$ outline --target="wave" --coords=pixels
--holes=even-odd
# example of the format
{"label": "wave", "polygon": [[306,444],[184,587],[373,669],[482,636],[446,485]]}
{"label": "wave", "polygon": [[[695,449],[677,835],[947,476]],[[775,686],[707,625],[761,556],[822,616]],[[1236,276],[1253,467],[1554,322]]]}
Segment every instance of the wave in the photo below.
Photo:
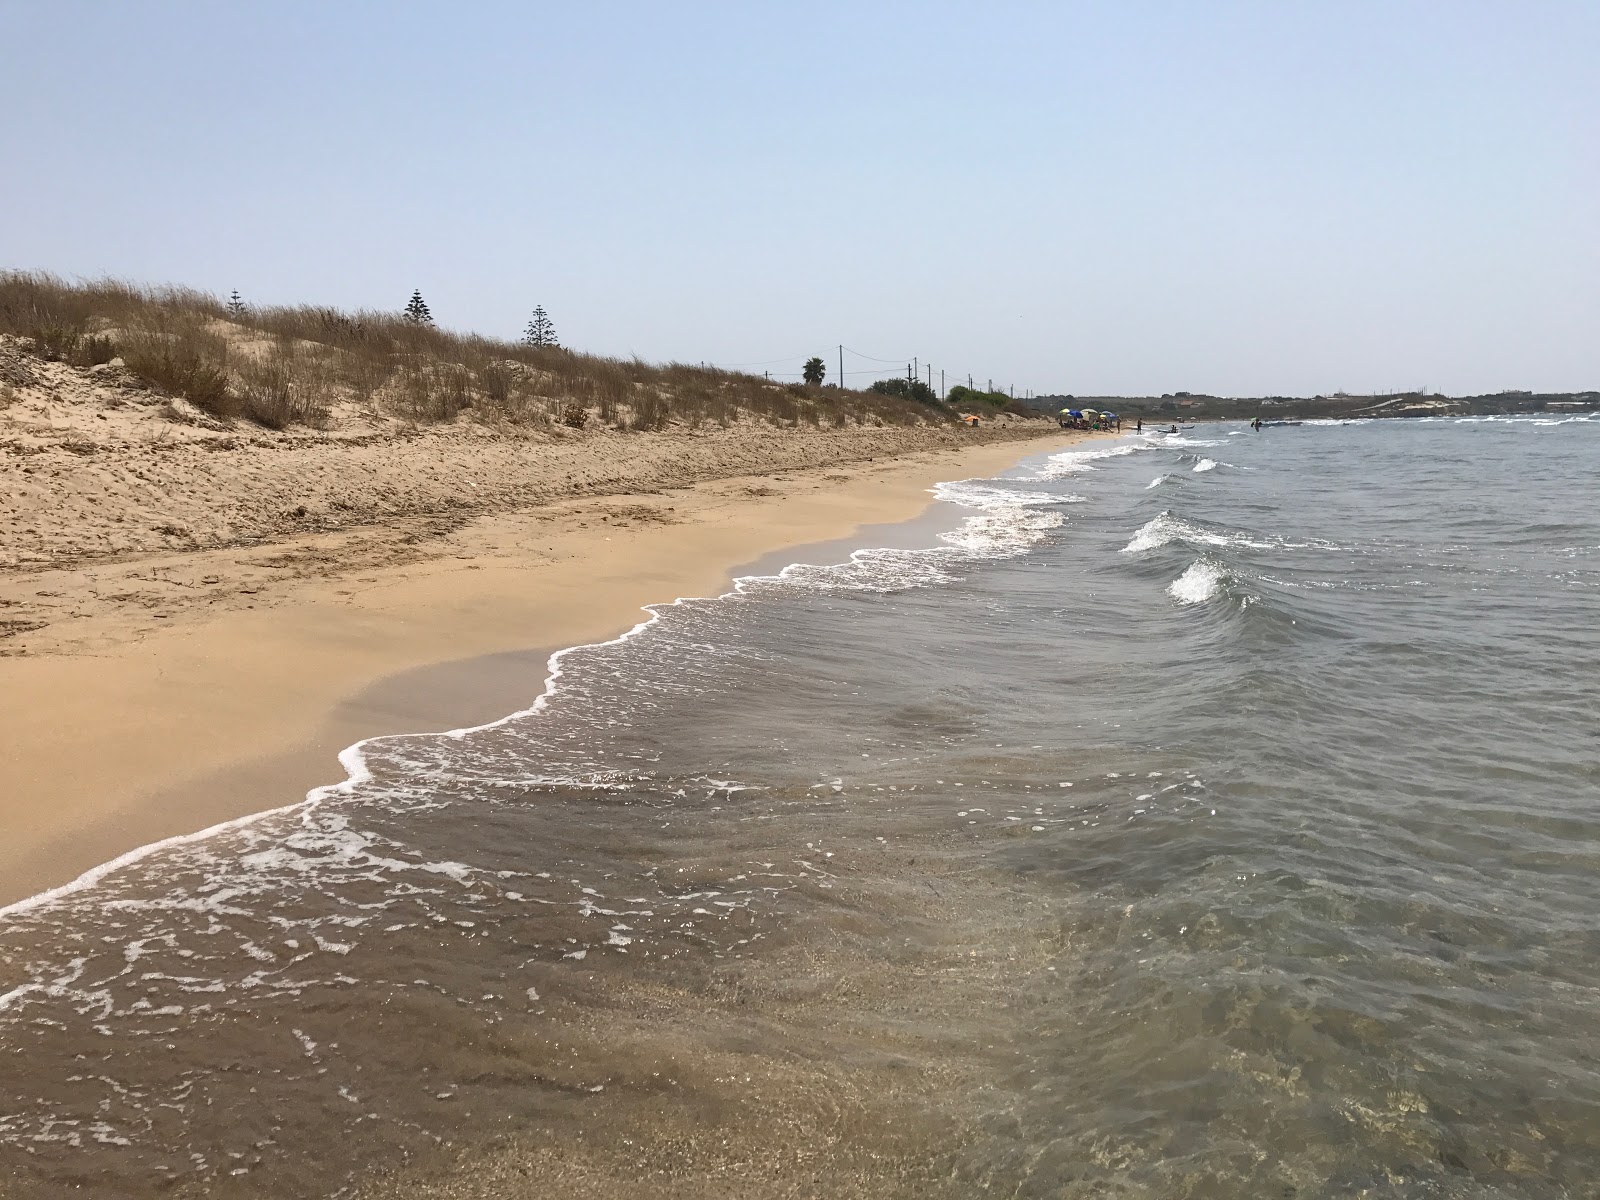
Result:
{"label": "wave", "polygon": [[1201,457],[1195,464],[1192,469],[1196,473],[1207,472],[1215,469],[1220,465],[1217,461],[1207,457]]}
{"label": "wave", "polygon": [[872,557],[883,554],[908,554],[926,557],[930,554],[948,554],[952,551],[974,559],[1008,557],[1023,553],[1064,522],[1064,515],[1047,507],[1062,504],[1083,503],[1085,498],[1077,495],[1008,489],[986,481],[967,480],[936,485],[933,492],[940,499],[979,511],[956,530],[940,535],[947,547],[929,551],[857,552]]}
{"label": "wave", "polygon": [[1262,549],[1274,548],[1278,543],[1260,540],[1241,533],[1226,533],[1207,530],[1174,515],[1169,511],[1164,511],[1148,521],[1138,529],[1120,553],[1143,553],[1175,542],[1222,547],[1232,546]]}
{"label": "wave", "polygon": [[1225,547],[1261,550],[1320,550],[1350,552],[1350,548],[1320,539],[1289,540],[1279,536],[1254,534],[1232,529],[1207,528],[1178,516],[1168,510],[1158,514],[1137,529],[1120,553],[1139,554],[1175,543],[1201,547]]}
{"label": "wave", "polygon": [[1168,595],[1185,605],[1201,604],[1219,594],[1224,588],[1229,576],[1225,568],[1215,561],[1203,557],[1194,562],[1176,579],[1171,582],[1166,590]]}
{"label": "wave", "polygon": [[1553,414],[1502,414],[1479,416],[1462,416],[1449,418],[1454,424],[1484,424],[1529,425],[1539,427],[1547,427],[1570,423],[1587,423],[1600,418],[1600,413],[1583,413]]}
{"label": "wave", "polygon": [[1165,473],[1156,477],[1147,485],[1145,490],[1151,490],[1165,483],[1172,481],[1175,477],[1169,473]]}
{"label": "wave", "polygon": [[1124,441],[1110,447],[1089,451],[1067,451],[1050,456],[1036,474],[1027,478],[1040,481],[1052,480],[1094,470],[1097,462],[1155,448],[1155,444]]}

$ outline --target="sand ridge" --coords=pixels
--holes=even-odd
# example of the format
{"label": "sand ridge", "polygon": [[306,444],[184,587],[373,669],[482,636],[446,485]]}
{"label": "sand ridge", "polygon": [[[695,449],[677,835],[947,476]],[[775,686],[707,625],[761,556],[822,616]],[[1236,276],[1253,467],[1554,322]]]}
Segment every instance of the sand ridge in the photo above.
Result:
{"label": "sand ridge", "polygon": [[726,477],[811,467],[1046,433],[1054,426],[1001,413],[978,431],[943,425],[780,426],[752,419],[631,434],[598,424],[579,430],[483,417],[431,426],[406,422],[370,405],[340,404],[328,428],[273,431],[245,422],[221,423],[185,402],[151,391],[113,362],[89,369],[32,358],[11,339],[0,338],[0,570],[24,570],[272,542],[307,534],[415,518],[454,519],[550,502],[575,495],[646,491]]}

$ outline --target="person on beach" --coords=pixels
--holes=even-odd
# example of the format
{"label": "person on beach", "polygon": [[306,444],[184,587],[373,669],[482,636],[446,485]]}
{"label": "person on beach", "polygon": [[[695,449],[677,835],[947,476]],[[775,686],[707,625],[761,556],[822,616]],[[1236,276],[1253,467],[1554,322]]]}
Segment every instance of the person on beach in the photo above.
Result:
{"label": "person on beach", "polygon": [[1142,433],[1142,417],[1136,418],[1136,433]]}

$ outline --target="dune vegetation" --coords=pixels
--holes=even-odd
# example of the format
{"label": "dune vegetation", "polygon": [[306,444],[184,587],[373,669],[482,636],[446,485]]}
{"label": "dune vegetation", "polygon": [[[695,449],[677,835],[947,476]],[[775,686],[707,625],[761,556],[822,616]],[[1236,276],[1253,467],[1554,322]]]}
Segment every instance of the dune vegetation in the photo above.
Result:
{"label": "dune vegetation", "polygon": [[181,286],[154,287],[113,280],[70,283],[43,272],[0,271],[0,333],[22,338],[37,357],[87,368],[117,362],[138,379],[224,422],[248,422],[267,429],[324,428],[338,406],[362,408],[423,426],[467,420],[531,426],[604,427],[627,432],[757,422],[784,428],[948,424],[951,409],[907,396],[773,382],[759,376],[679,363],[651,364],[446,330],[406,312],[346,311],[315,305],[254,307]]}

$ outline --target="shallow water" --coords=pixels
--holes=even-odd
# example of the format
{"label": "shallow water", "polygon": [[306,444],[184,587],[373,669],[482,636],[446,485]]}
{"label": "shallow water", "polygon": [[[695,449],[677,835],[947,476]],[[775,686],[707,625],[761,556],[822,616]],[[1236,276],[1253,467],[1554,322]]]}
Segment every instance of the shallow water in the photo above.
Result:
{"label": "shallow water", "polygon": [[353,779],[306,804],[209,839],[163,848],[86,888],[8,914],[0,931],[0,1166],[15,1195],[329,1195],[358,1189],[373,1170],[490,1161],[592,1162],[617,1174],[735,1172],[746,1195],[803,1163],[834,1193],[1073,1196],[1561,1196],[1589,1194],[1600,1159],[1600,1051],[1590,1015],[1600,993],[1596,734],[1600,526],[1593,502],[1600,421],[1523,419],[1201,427],[1030,460],[1007,478],[948,485],[940,493],[970,515],[934,547],[860,552],[847,564],[745,581],[732,596],[669,606],[625,640],[568,653],[538,708],[479,731],[375,740],[347,756]]}

